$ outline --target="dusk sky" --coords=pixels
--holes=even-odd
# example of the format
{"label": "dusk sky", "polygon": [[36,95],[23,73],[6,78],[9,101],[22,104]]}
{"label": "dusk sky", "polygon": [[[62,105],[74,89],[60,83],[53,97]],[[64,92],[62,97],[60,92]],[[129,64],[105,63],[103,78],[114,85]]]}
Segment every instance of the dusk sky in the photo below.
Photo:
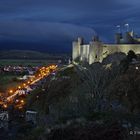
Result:
{"label": "dusk sky", "polygon": [[94,34],[98,34],[103,42],[114,42],[114,34],[116,30],[116,25],[120,24],[124,28],[124,23],[129,23],[130,27],[134,29],[140,35],[140,0],[0,0],[0,49],[22,49],[29,50],[27,49],[36,50],[50,52],[70,52],[71,50],[72,41],[76,39],[78,36],[82,36],[86,41],[84,42],[89,42]]}

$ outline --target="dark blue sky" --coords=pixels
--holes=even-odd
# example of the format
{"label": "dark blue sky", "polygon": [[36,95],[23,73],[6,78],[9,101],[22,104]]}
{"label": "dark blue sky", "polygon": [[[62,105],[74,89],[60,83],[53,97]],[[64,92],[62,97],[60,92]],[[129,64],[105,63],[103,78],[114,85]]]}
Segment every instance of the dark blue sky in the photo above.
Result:
{"label": "dark blue sky", "polygon": [[138,33],[140,33],[140,27],[139,29],[140,21],[140,0],[0,0],[0,49],[28,49],[44,51],[53,52],[67,52],[71,50],[71,45],[73,40],[80,36],[85,38],[86,42],[90,41],[92,37],[95,33],[99,35],[103,42],[113,42],[114,37],[114,33],[116,29],[116,25],[121,24],[123,29],[125,23],[129,23],[131,28]]}

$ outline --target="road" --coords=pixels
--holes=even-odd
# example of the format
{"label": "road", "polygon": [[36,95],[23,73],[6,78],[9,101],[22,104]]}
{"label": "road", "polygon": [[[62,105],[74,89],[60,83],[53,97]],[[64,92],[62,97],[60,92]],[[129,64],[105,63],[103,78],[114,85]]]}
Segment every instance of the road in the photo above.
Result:
{"label": "road", "polygon": [[[51,65],[47,67],[41,67],[38,71],[38,72],[34,74],[34,78],[31,78],[29,79],[25,82],[19,85],[18,85],[16,90],[11,90],[13,89],[12,87],[9,91],[10,95],[6,97],[6,99],[3,103],[3,108],[5,108],[5,110],[8,106],[8,102],[12,102],[10,101],[14,102],[13,101],[16,97],[17,96],[18,96],[21,90],[25,91],[26,92],[29,88],[31,86],[35,84],[36,83],[37,83],[43,79],[43,78],[48,76],[52,71],[56,71],[57,67],[57,65]],[[24,104],[24,100],[21,100],[21,104],[23,105]]]}

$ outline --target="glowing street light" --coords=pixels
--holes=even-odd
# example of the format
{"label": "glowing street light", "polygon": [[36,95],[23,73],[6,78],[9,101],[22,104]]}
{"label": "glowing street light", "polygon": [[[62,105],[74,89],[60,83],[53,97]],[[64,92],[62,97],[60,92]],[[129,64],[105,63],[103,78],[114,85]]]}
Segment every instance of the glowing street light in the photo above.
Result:
{"label": "glowing street light", "polygon": [[13,90],[9,90],[9,93],[13,93]]}
{"label": "glowing street light", "polygon": [[19,102],[18,98],[17,100],[16,98],[16,102]]}
{"label": "glowing street light", "polygon": [[140,68],[136,67],[136,71],[137,70]]}
{"label": "glowing street light", "polygon": [[5,108],[9,107],[5,104],[2,106]]}
{"label": "glowing street light", "polygon": [[25,82],[23,85],[24,86],[26,86]]}
{"label": "glowing street light", "polygon": [[24,100],[21,100],[21,103],[24,103]]}

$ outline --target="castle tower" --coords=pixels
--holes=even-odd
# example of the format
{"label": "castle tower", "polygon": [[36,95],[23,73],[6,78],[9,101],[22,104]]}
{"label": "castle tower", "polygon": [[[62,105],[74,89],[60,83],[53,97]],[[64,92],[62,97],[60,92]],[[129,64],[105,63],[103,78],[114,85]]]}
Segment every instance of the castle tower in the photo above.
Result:
{"label": "castle tower", "polygon": [[84,43],[84,39],[82,37],[78,37],[78,41],[79,45],[83,45]]}
{"label": "castle tower", "polygon": [[89,64],[91,64],[95,62],[101,62],[102,60],[102,55],[103,49],[102,42],[100,41],[98,36],[94,36],[93,40],[94,41],[90,42],[89,57]]}
{"label": "castle tower", "polygon": [[122,33],[116,33],[115,36],[115,44],[121,44],[122,37]]}
{"label": "castle tower", "polygon": [[78,62],[80,60],[81,54],[81,45],[83,45],[84,41],[82,37],[78,37],[77,41],[74,41],[72,45],[73,46],[72,49],[72,60],[75,61],[77,60]]}

